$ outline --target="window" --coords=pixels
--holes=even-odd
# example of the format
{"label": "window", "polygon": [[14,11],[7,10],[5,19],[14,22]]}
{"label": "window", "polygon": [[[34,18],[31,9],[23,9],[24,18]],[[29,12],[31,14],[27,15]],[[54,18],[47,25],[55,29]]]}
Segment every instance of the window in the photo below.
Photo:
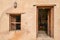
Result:
{"label": "window", "polygon": [[21,30],[21,15],[20,14],[14,15],[16,14],[11,14],[10,17],[10,30]]}

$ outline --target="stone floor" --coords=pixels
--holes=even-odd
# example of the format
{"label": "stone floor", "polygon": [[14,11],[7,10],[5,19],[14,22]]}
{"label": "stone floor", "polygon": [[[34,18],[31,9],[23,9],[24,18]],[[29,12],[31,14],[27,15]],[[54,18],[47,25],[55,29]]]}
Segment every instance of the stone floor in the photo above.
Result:
{"label": "stone floor", "polygon": [[45,32],[46,31],[40,31],[38,32],[38,36],[37,40],[54,40],[54,39],[48,36]]}

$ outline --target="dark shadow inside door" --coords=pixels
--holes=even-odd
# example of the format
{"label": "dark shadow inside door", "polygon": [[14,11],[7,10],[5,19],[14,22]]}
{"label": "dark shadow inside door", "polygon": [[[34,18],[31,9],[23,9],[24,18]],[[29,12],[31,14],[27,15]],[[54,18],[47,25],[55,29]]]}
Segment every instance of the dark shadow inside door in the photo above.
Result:
{"label": "dark shadow inside door", "polygon": [[45,31],[47,34],[47,32],[48,28],[47,30],[48,26],[48,15],[49,9],[44,9],[40,8],[42,9],[38,9],[38,31]]}

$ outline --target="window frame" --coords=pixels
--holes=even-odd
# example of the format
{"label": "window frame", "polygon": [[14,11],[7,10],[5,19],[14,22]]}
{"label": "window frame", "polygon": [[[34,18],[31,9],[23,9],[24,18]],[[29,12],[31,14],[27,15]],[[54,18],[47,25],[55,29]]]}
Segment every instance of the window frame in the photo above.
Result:
{"label": "window frame", "polygon": [[11,27],[11,23],[14,23],[12,22],[11,21],[11,15],[16,16],[20,16],[20,22],[15,22],[17,21],[14,22],[16,23],[15,26],[16,29],[16,25],[17,24],[19,24],[20,23],[20,28],[19,30],[22,30],[21,29],[21,14],[10,14],[9,17],[9,31],[18,31],[17,29],[12,30],[14,29],[11,29],[14,27]]}

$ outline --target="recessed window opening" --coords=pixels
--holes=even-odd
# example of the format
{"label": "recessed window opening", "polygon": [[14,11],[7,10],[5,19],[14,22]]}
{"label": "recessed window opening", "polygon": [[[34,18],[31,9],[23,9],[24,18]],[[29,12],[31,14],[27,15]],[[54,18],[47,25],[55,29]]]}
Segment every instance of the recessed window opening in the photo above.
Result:
{"label": "recessed window opening", "polygon": [[11,14],[10,17],[10,30],[21,30],[21,15],[19,14],[20,15]]}

